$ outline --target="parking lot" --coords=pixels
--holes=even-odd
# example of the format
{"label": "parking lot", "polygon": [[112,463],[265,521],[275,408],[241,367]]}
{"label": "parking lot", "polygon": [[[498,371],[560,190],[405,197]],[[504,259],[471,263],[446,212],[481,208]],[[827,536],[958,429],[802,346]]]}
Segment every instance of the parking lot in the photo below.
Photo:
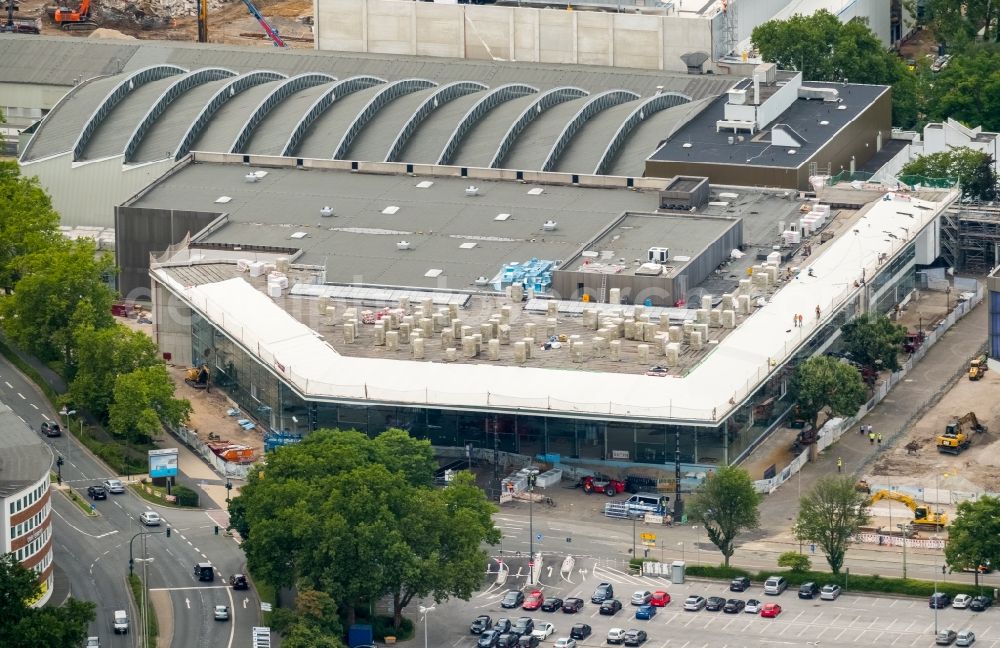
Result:
{"label": "parking lot", "polygon": [[[764,596],[761,583],[753,583],[749,592],[729,593],[727,583],[689,580],[683,585],[673,585],[665,579],[631,576],[622,563],[576,556],[571,572],[561,572],[564,555],[544,555],[539,586],[546,598],[579,597],[586,602],[579,614],[502,609],[499,602],[508,589],[522,589],[527,595],[527,557],[507,557],[504,562],[510,566],[510,575],[503,585],[496,584],[496,564],[486,586],[468,601],[448,601],[432,612],[428,632],[434,639],[429,645],[463,648],[476,646],[476,637],[469,633],[468,625],[477,615],[486,614],[493,618],[531,616],[536,622],[549,621],[558,629],[541,646],[552,646],[557,638],[568,636],[571,625],[582,622],[593,626],[593,634],[576,645],[583,647],[607,646],[606,633],[612,627],[645,629],[648,634],[647,648],[731,648],[757,646],[934,646],[935,617],[926,600],[875,597],[844,594],[835,601],[800,600],[794,587],[779,596]],[[981,613],[948,608],[938,611],[937,621],[939,629],[972,630],[977,634],[977,647],[1000,647],[1000,614],[993,608]],[[781,604],[782,612],[777,618],[769,619],[748,613],[728,614],[708,611],[684,612],[683,601],[690,594],[757,600]],[[636,607],[628,603],[635,590],[666,590],[673,600],[649,621],[635,620]],[[599,582],[612,582],[616,597],[625,607],[614,616],[601,616],[590,598]]]}

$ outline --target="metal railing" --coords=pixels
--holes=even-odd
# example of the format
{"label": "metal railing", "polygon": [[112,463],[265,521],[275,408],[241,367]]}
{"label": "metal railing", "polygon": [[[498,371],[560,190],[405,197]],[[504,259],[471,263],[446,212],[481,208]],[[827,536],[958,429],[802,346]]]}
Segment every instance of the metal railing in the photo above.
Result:
{"label": "metal railing", "polygon": [[317,98],[294,127],[282,151],[281,155],[286,157],[294,155],[312,124],[340,97],[387,82],[384,78],[362,75],[345,79],[336,83],[326,92]]}
{"label": "metal railing", "polygon": [[447,84],[441,87],[429,97],[424,100],[407,121],[400,130],[389,149],[384,159],[387,163],[397,161],[404,148],[421,123],[442,105],[462,96],[488,89],[487,85],[474,81],[460,81]]}
{"label": "metal railing", "polygon": [[405,79],[398,81],[392,82],[375,94],[357,114],[342,136],[331,158],[336,159],[345,159],[356,138],[364,128],[385,106],[402,96],[437,86],[436,82],[425,79]]}
{"label": "metal railing", "polygon": [[336,78],[326,74],[318,73],[304,73],[290,78],[280,84],[259,103],[245,123],[236,137],[229,151],[231,153],[243,153],[257,127],[269,113],[272,110],[289,96],[304,89],[331,82],[336,82]]}
{"label": "metal railing", "polygon": [[490,163],[488,168],[499,168],[523,130],[544,112],[554,106],[564,102],[583,97],[589,94],[586,90],[575,87],[558,87],[544,92],[517,117],[503,137]]}

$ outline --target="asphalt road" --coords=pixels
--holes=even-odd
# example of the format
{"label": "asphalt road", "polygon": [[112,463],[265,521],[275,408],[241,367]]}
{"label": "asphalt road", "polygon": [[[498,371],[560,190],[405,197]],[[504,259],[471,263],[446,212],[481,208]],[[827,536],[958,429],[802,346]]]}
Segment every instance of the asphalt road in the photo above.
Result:
{"label": "asphalt road", "polygon": [[[58,576],[67,578],[70,595],[97,603],[96,617],[89,634],[100,636],[102,645],[123,648],[138,645],[135,632],[140,627],[127,585],[130,540],[138,533],[153,533],[133,541],[136,573],[147,572],[149,587],[165,594],[153,599],[171,602],[167,610],[160,604],[161,636],[172,632],[171,646],[182,648],[197,646],[230,647],[248,645],[252,625],[259,625],[259,601],[254,590],[234,592],[226,585],[231,574],[244,571],[245,557],[234,540],[221,533],[228,521],[224,510],[181,510],[151,505],[132,492],[110,496],[104,501],[93,502],[99,516],[87,517],[62,493],[52,492],[54,556]],[[32,429],[39,430],[41,422],[59,420],[37,389],[0,355],[0,400],[8,404]],[[65,461],[62,470],[63,484],[77,491],[86,500],[86,488],[114,475],[70,435],[44,439],[56,456],[62,455]],[[111,618],[115,609],[128,609],[132,628],[129,635],[114,635]],[[214,583],[199,583],[193,576],[194,563],[208,560],[216,567],[217,579]],[[160,527],[145,527],[137,519],[143,510],[157,510],[165,520]],[[213,620],[214,605],[230,606],[230,622]],[[171,539],[162,534],[168,524],[172,527]],[[220,525],[220,535],[215,535],[215,525]]]}

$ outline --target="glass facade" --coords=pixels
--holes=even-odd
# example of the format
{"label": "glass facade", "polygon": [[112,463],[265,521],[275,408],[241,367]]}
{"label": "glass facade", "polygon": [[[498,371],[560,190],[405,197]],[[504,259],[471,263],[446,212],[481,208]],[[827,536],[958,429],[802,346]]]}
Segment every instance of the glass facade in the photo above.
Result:
{"label": "glass facade", "polygon": [[989,293],[989,339],[990,356],[995,359],[1000,358],[1000,292],[991,290]]}
{"label": "glass facade", "polygon": [[900,303],[915,287],[916,278],[915,267],[915,246],[911,244],[896,258],[891,261],[869,284],[869,291],[872,301],[870,311],[876,314],[884,314],[892,310],[895,305]]}

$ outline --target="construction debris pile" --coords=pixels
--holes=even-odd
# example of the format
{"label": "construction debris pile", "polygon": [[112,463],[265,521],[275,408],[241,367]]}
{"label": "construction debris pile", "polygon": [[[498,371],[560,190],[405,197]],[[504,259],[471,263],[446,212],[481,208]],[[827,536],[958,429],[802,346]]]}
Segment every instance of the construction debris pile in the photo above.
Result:
{"label": "construction debris pile", "polygon": [[[198,0],[117,0],[101,0],[95,3],[95,9],[101,23],[132,23],[144,29],[155,29],[171,27],[175,18],[196,16],[198,11]],[[223,6],[222,0],[208,0],[209,11],[214,11]]]}

